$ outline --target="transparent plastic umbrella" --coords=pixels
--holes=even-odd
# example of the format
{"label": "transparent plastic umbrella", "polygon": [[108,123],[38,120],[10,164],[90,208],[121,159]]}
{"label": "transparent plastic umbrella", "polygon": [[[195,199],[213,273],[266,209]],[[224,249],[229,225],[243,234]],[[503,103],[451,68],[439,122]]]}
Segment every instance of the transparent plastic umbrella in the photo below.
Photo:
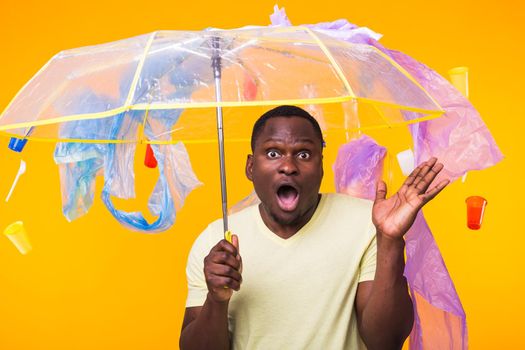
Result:
{"label": "transparent plastic umbrella", "polygon": [[[88,154],[106,152],[105,161],[87,166],[115,168],[120,156],[116,148],[100,149],[100,145],[152,144],[156,156],[164,156],[158,146],[170,145],[180,142],[217,142],[210,132],[217,132],[220,152],[220,166],[224,231],[228,232],[224,158],[223,124],[242,131],[255,120],[250,118],[223,119],[222,108],[253,106],[339,104],[344,107],[340,112],[323,116],[322,125],[324,131],[337,130],[348,131],[353,128],[382,127],[414,123],[438,117],[444,112],[428,93],[397,63],[375,47],[362,44],[353,44],[330,37],[307,27],[250,27],[234,30],[162,31],[105,44],[64,51],[56,55],[23,87],[0,116],[0,129],[21,142],[44,141],[58,142],[54,160],[72,162],[79,158],[76,153]],[[163,209],[173,204],[170,198],[162,198],[162,188],[168,189],[169,179],[152,196],[158,201],[149,203],[154,212],[162,215]],[[366,114],[360,110],[359,121],[350,107],[356,102],[362,104],[376,115],[372,122],[362,120]],[[115,182],[106,180],[107,195],[124,192],[128,198],[133,192],[125,189],[115,190]],[[212,118],[205,113],[189,113],[214,108],[216,116]],[[135,218],[129,221],[132,228],[136,223]],[[247,134],[240,132],[238,136],[246,138]]]}

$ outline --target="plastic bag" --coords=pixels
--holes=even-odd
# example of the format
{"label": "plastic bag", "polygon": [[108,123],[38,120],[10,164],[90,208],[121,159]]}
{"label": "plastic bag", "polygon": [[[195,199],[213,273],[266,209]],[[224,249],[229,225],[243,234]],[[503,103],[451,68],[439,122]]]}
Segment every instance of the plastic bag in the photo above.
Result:
{"label": "plastic bag", "polygon": [[[152,144],[151,146],[158,164],[159,178],[148,202],[148,208],[152,214],[158,216],[157,220],[149,224],[142,213],[136,212],[129,213],[115,208],[111,200],[110,194],[118,195],[121,193],[116,191],[113,183],[116,178],[121,181],[126,179],[126,175],[122,171],[128,171],[125,166],[115,166],[116,162],[120,162],[133,165],[133,158],[135,147],[129,144],[108,144],[108,150],[106,168],[113,170],[105,176],[105,184],[102,193],[102,199],[107,208],[120,223],[129,228],[146,232],[163,232],[172,226],[175,220],[177,210],[181,208],[187,195],[195,188],[202,184],[196,177],[192,169],[187,152],[183,144],[179,142],[175,145],[171,144],[162,145]],[[145,126],[144,132],[148,138],[162,141],[172,139],[169,132],[183,110],[171,110],[169,111],[155,111],[154,114],[149,114]],[[117,188],[125,188],[129,186],[124,182],[123,186],[117,186]],[[122,145],[126,149],[119,154],[118,152]]]}
{"label": "plastic bag", "polygon": [[344,193],[352,196],[374,200],[376,185],[381,178],[383,170],[383,162],[387,149],[379,145],[370,137],[364,135],[359,138],[343,145],[339,149],[335,164],[333,166],[335,178],[335,185],[337,193]]}
{"label": "plastic bag", "polygon": [[404,273],[408,281],[415,311],[415,326],[411,334],[410,348],[419,350],[428,349],[468,349],[468,338],[466,320],[466,316],[459,298],[436,243],[421,211],[420,210],[413,225],[405,236],[407,260]]}
{"label": "plastic bag", "polygon": [[[135,197],[135,183],[133,167],[136,148],[136,143],[111,143],[107,144],[89,143],[58,143],[55,150],[55,161],[59,163],[63,204],[63,212],[67,219],[71,221],[87,213],[93,202],[96,176],[104,174],[104,185],[101,196],[104,203],[113,216],[123,225],[132,229],[147,232],[161,232],[172,226],[175,220],[177,210],[181,208],[187,195],[200,184],[193,171],[184,144],[151,145],[159,165],[159,178],[148,203],[149,210],[159,218],[150,224],[141,213],[135,212],[130,213],[116,209],[111,200],[111,196],[126,199]],[[110,118],[78,121],[61,125],[61,138],[87,138],[94,139],[125,140],[136,136],[138,125],[142,123],[143,113],[134,112],[121,114]],[[150,137],[169,139],[169,132],[162,136],[176,122],[181,112],[166,112],[158,111],[155,121],[146,123],[145,133]],[[105,135],[100,135],[100,130],[104,130]]]}

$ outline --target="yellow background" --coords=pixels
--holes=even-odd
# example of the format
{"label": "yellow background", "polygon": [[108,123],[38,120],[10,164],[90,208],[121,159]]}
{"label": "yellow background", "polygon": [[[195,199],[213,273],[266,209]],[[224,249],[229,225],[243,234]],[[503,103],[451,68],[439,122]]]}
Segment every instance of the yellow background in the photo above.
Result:
{"label": "yellow background", "polygon": [[[0,237],[0,349],[177,349],[186,293],[184,269],[187,253],[195,236],[212,220],[220,215],[216,148],[209,146],[188,146],[197,175],[206,184],[191,194],[172,229],[160,235],[140,234],[123,229],[105,209],[98,196],[102,183],[98,181],[95,203],[88,215],[70,224],[61,214],[58,170],[52,159],[53,145],[30,143],[21,156],[7,151],[7,138],[0,138],[0,230],[15,220],[24,220],[34,250],[28,256],[21,256],[5,237]],[[385,46],[403,51],[445,75],[448,69],[462,65],[470,67],[471,100],[480,112],[506,157],[498,166],[483,171],[470,173],[466,183],[454,183],[426,209],[426,214],[467,313],[471,349],[525,349],[522,329],[525,310],[522,253],[525,242],[523,224],[525,191],[522,178],[525,126],[523,115],[524,10],[518,2],[505,0],[496,2],[443,0],[438,2],[410,1],[281,1],[294,24],[314,23],[342,18],[384,34],[382,41]],[[22,85],[54,54],[64,49],[107,42],[161,29],[202,29],[208,26],[231,28],[249,24],[267,25],[274,2],[168,1],[21,1],[3,0],[0,4],[1,53],[0,58],[0,108],[4,108]],[[228,145],[228,180],[231,204],[250,192],[250,185],[243,177],[243,161],[249,147]],[[469,231],[465,224],[465,197],[475,194],[485,196],[489,203],[481,231]],[[156,173],[141,166],[144,149],[140,148],[137,163],[138,200],[128,206],[142,207],[154,185]],[[22,157],[28,164],[28,171],[21,179],[9,203],[3,202]],[[324,190],[331,190],[331,166],[335,149],[327,149]]]}

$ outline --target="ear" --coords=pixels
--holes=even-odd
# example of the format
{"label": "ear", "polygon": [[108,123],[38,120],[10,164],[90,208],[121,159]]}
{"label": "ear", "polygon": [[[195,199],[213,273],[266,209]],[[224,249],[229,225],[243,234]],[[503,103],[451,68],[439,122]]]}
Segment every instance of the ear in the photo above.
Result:
{"label": "ear", "polygon": [[253,154],[252,156],[251,154],[247,156],[245,171],[246,177],[251,181],[253,181]]}

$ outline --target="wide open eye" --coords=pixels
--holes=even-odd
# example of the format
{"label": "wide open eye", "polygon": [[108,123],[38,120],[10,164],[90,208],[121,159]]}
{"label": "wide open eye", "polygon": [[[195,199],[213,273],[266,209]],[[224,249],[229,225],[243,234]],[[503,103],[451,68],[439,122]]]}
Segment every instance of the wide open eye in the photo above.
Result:
{"label": "wide open eye", "polygon": [[267,157],[271,159],[274,159],[280,157],[280,153],[278,151],[274,150],[270,150],[268,151],[267,152]]}
{"label": "wide open eye", "polygon": [[298,153],[297,157],[303,160],[305,160],[309,159],[311,155],[310,154],[309,152],[305,151],[300,151],[302,152]]}

